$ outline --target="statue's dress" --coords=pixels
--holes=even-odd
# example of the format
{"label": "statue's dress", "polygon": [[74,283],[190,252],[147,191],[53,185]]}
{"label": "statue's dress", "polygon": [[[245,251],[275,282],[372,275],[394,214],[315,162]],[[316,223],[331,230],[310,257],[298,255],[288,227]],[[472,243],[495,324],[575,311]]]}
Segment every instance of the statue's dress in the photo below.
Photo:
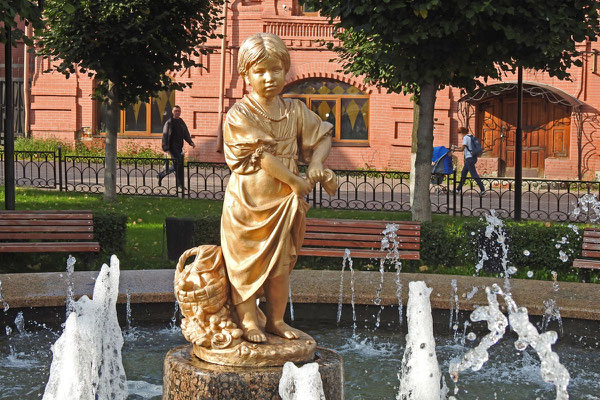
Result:
{"label": "statue's dress", "polygon": [[289,170],[298,175],[297,159],[309,162],[313,151],[323,137],[329,134],[333,125],[323,121],[302,102],[296,99],[284,99],[286,118],[276,122],[261,116],[251,99],[246,96],[228,111],[224,128],[224,152],[226,161],[232,172],[225,192],[221,225],[221,245],[231,287],[233,301],[236,305],[248,299],[258,291],[268,277],[284,273],[289,274],[296,261],[298,249],[302,246],[305,227],[305,216],[309,206],[304,199],[298,197],[287,184],[269,175],[261,168],[260,159],[262,152],[269,152],[280,160]]}

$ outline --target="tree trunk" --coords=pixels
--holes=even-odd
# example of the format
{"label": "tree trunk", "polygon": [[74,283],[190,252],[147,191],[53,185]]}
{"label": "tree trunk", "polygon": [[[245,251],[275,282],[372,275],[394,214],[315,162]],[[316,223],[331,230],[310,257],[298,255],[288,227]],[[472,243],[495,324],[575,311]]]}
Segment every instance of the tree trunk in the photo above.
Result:
{"label": "tree trunk", "polygon": [[109,84],[108,103],[107,118],[107,128],[105,144],[105,160],[104,183],[104,193],[103,198],[107,201],[116,201],[116,169],[117,147],[117,133],[119,129],[119,115],[120,111],[119,102],[119,96],[117,86],[111,81]]}
{"label": "tree trunk", "polygon": [[425,84],[420,87],[420,94],[418,100],[418,105],[415,110],[412,141],[411,156],[410,189],[410,198],[412,217],[413,221],[431,221],[430,183],[431,171],[431,163],[433,148],[433,127],[434,109],[436,98],[436,84]]}

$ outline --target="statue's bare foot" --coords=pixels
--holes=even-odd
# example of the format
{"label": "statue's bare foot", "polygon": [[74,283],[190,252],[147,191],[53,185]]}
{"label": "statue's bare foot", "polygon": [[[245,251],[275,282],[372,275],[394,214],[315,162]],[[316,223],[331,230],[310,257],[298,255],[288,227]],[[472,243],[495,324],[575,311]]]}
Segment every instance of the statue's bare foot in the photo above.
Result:
{"label": "statue's bare foot", "polygon": [[299,331],[291,327],[282,321],[271,322],[269,321],[265,327],[266,331],[273,334],[284,338],[291,339],[298,339],[299,335]]}
{"label": "statue's bare foot", "polygon": [[247,340],[251,342],[257,343],[261,343],[266,341],[266,336],[257,326],[253,325],[251,326],[242,326],[243,333],[243,337]]}

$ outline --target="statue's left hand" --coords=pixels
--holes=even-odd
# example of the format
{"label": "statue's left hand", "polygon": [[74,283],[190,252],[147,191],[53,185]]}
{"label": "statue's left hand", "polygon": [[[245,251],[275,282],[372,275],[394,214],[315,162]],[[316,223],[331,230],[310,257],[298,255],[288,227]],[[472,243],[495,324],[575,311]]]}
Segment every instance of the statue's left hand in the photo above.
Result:
{"label": "statue's left hand", "polygon": [[307,177],[310,182],[314,185],[317,182],[321,182],[326,179],[326,174],[322,164],[320,163],[311,163],[308,168],[307,173]]}

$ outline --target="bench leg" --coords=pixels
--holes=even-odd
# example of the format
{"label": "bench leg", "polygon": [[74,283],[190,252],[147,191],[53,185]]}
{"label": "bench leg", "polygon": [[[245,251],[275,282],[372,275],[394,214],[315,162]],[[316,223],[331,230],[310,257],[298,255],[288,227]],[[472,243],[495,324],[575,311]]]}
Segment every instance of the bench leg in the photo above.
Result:
{"label": "bench leg", "polygon": [[578,276],[579,282],[589,282],[591,277],[591,271],[587,269],[579,268],[578,272]]}

